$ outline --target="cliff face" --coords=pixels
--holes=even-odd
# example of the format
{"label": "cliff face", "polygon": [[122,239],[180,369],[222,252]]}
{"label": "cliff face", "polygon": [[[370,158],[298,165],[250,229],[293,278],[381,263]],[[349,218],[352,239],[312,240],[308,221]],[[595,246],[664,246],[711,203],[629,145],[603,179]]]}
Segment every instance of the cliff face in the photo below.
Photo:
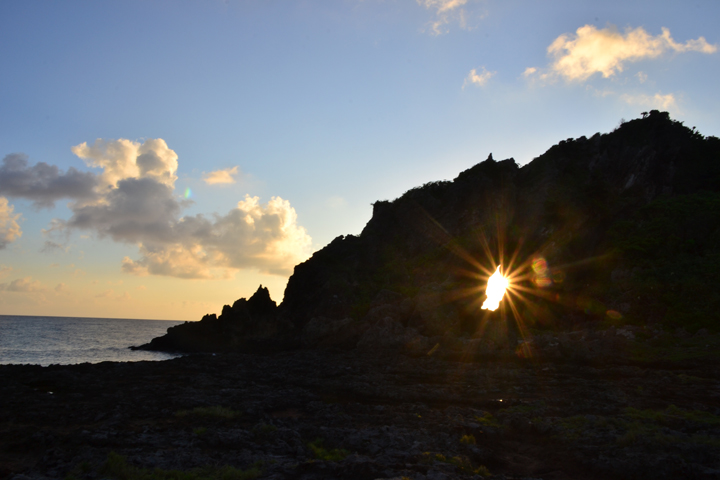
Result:
{"label": "cliff face", "polygon": [[[204,328],[225,332],[219,325],[236,325],[231,336],[219,333],[213,337],[225,348],[242,348],[248,338],[282,339],[281,345],[322,345],[337,337],[343,345],[363,345],[393,337],[425,349],[429,336],[478,336],[478,326],[488,314],[478,309],[484,290],[482,268],[491,269],[494,263],[508,264],[514,255],[514,268],[526,274],[518,284],[523,290],[514,305],[525,326],[561,329],[578,322],[625,321],[689,327],[720,328],[720,297],[707,287],[720,278],[720,151],[720,139],[704,136],[670,119],[667,113],[653,111],[639,119],[624,123],[612,133],[562,141],[522,168],[511,159],[496,162],[492,157],[459,174],[453,181],[433,182],[409,191],[396,200],[375,202],[372,218],[359,236],[340,236],[294,269],[279,308],[249,308],[260,291],[244,304],[226,307],[218,320],[206,315],[202,322],[175,327],[178,332]],[[163,338],[181,336],[175,332],[154,342],[163,345]],[[532,268],[534,261],[547,269]],[[186,349],[174,340],[175,349]],[[202,349],[214,344],[209,339]]]}

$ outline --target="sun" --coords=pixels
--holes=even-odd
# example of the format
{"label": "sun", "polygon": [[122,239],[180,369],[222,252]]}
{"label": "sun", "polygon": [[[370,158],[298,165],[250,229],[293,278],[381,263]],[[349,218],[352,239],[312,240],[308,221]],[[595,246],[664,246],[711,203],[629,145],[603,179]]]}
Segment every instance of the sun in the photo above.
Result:
{"label": "sun", "polygon": [[[502,229],[498,228],[497,248],[491,248],[486,236],[481,234],[478,240],[485,254],[471,253],[458,246],[453,247],[453,252],[470,264],[458,270],[459,274],[471,280],[468,286],[457,290],[453,293],[452,298],[470,300],[466,305],[466,312],[483,312],[477,319],[472,336],[479,338],[487,334],[491,337],[500,332],[506,336],[509,344],[514,345],[521,339],[520,345],[525,345],[524,341],[529,335],[528,327],[540,321],[547,321],[548,315],[543,306],[545,301],[557,302],[558,298],[551,288],[553,284],[562,280],[557,271],[549,266],[547,261],[539,251],[523,251],[523,240],[519,239],[511,251],[506,251],[506,243]],[[522,351],[521,355],[532,355],[531,351]]]}
{"label": "sun", "polygon": [[486,293],[487,297],[482,306],[481,309],[486,309],[494,312],[499,307],[500,303],[504,296],[509,285],[509,281],[508,278],[504,277],[501,272],[501,265],[498,265],[497,269],[490,277],[487,282]]}
{"label": "sun", "polygon": [[[496,219],[496,234],[491,233],[491,222],[485,228],[477,230],[465,244],[454,238],[426,212],[436,229],[432,230],[435,240],[439,240],[448,251],[463,262],[455,266],[454,274],[457,282],[444,298],[449,302],[457,302],[462,309],[462,322],[460,327],[474,338],[486,337],[494,343],[505,337],[512,349],[521,348],[519,355],[531,356],[527,340],[530,336],[530,327],[540,324],[545,325],[555,321],[554,310],[549,308],[551,303],[574,307],[577,301],[562,294],[560,285],[566,278],[565,270],[576,265],[571,263],[552,267],[545,257],[546,244],[530,247],[525,244],[526,238],[521,229],[509,229],[507,220],[500,213]],[[507,238],[506,230],[512,230],[511,238]],[[586,263],[597,259],[592,258],[582,261]]]}

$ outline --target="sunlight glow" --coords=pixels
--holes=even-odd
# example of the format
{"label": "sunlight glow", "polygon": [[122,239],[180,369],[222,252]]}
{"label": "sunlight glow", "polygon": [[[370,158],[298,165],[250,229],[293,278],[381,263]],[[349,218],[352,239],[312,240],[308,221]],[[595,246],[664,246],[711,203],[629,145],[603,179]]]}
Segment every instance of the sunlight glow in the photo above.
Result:
{"label": "sunlight glow", "polygon": [[494,273],[488,280],[486,291],[487,298],[481,308],[494,311],[499,307],[499,304],[503,297],[509,284],[509,280],[500,273],[501,266],[499,265]]}

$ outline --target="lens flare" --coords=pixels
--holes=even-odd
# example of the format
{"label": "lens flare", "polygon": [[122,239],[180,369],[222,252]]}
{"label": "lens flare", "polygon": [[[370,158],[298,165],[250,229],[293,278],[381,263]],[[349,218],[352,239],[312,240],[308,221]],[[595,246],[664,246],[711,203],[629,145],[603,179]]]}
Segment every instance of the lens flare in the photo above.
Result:
{"label": "lens flare", "polygon": [[187,199],[189,199],[192,195],[191,189],[189,187],[185,189],[184,197]]}
{"label": "lens flare", "polygon": [[503,297],[509,284],[508,279],[503,276],[500,272],[501,266],[499,265],[494,273],[488,280],[486,291],[487,298],[481,308],[494,311],[499,307],[499,304]]}
{"label": "lens flare", "polygon": [[553,281],[552,277],[549,275],[549,271],[547,262],[544,258],[540,257],[535,257],[532,261],[531,267],[535,274],[533,281],[538,287],[542,288],[546,288],[552,285]]}

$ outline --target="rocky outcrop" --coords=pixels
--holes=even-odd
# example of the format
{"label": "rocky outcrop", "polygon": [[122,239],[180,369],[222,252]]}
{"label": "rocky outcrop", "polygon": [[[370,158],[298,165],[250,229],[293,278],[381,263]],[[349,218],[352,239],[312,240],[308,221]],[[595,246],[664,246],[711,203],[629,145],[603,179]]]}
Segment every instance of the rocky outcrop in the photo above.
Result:
{"label": "rocky outcrop", "polygon": [[[402,335],[396,324],[425,338],[450,336],[471,340],[483,337],[486,325],[499,323],[497,315],[480,310],[485,271],[515,256],[514,268],[521,272],[522,301],[517,297],[512,314],[528,325],[566,331],[584,322],[615,321],[623,317],[639,324],[658,323],[673,327],[720,329],[720,294],[708,286],[720,283],[720,267],[704,260],[720,253],[720,139],[704,136],[670,119],[666,112],[653,111],[642,118],[626,122],[611,133],[562,141],[522,168],[512,159],[497,161],[491,156],[449,181],[433,182],[411,190],[394,201],[376,201],[372,217],[359,236],[340,236],[293,270],[279,308],[265,294],[224,307],[221,317],[207,316],[199,323],[181,325],[143,348],[212,351],[225,349],[353,346],[363,338],[363,349],[379,337],[378,328],[395,338]],[[509,328],[507,340],[492,338],[494,343],[514,345],[515,329]],[[543,272],[533,270],[533,258],[542,262]]]}
{"label": "rocky outcrop", "polygon": [[369,352],[387,351],[404,353],[412,355],[423,355],[428,353],[432,349],[431,340],[426,337],[421,335],[414,329],[410,327],[405,327],[399,322],[395,320],[391,317],[387,316],[380,320],[367,330],[357,343],[358,350]]}
{"label": "rocky outcrop", "polygon": [[321,348],[325,347],[344,348],[354,348],[362,334],[366,331],[368,327],[367,323],[354,321],[351,317],[338,320],[329,319],[324,317],[314,317],[303,327],[301,338],[302,346],[306,348]]}
{"label": "rocky outcrop", "polygon": [[293,326],[285,323],[277,315],[277,304],[270,297],[268,289],[261,285],[252,297],[239,299],[231,306],[225,305],[219,318],[214,314],[205,315],[200,322],[188,322],[168,328],[166,335],[152,339],[150,343],[132,348],[137,349],[188,352],[208,352],[231,351],[259,352],[283,350],[298,345]]}

